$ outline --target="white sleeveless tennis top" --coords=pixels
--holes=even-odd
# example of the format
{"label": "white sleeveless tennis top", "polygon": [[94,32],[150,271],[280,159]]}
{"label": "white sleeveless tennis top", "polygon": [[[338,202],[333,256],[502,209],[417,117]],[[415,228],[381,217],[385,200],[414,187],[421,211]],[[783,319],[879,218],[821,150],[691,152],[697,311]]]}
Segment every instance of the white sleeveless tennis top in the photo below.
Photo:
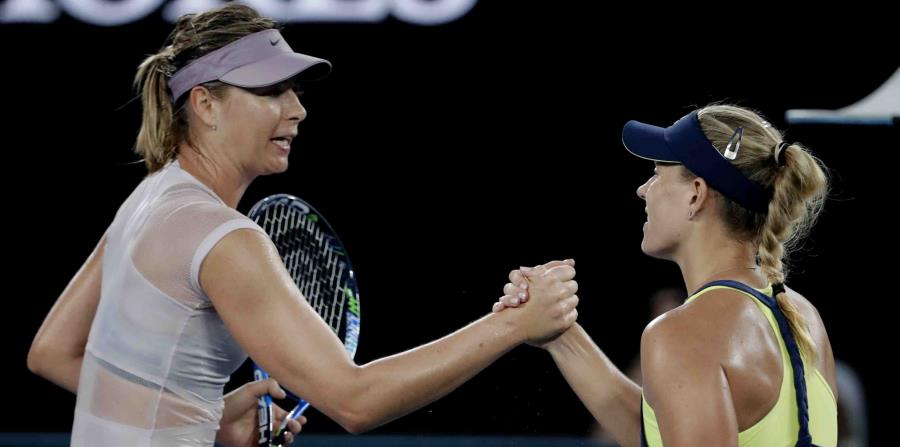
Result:
{"label": "white sleeveless tennis top", "polygon": [[244,228],[262,231],[253,221],[226,205],[214,192],[188,173],[175,161],[143,180],[120,208],[107,232],[103,261],[101,298],[90,332],[80,376],[71,445],[92,447],[212,446],[223,408],[223,388],[229,377],[245,360],[247,355],[231,336],[198,282],[200,265],[213,246],[231,231]]}

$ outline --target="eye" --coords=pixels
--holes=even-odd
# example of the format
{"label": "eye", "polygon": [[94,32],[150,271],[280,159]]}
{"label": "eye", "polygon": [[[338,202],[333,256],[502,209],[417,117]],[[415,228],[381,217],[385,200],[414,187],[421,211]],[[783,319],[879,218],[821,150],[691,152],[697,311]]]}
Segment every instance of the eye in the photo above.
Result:
{"label": "eye", "polygon": [[264,96],[277,98],[283,94],[287,90],[292,89],[298,97],[302,96],[304,92],[303,88],[295,83],[291,80],[287,80],[273,85],[255,88],[248,88],[245,89],[258,96]]}

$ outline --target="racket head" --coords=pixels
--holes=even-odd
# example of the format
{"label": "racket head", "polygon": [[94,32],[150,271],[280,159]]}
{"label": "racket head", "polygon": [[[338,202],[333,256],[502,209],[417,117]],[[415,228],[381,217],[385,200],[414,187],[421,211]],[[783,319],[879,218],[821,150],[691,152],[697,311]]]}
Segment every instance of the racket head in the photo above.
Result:
{"label": "racket head", "polygon": [[[328,221],[311,205],[299,198],[286,194],[277,194],[262,199],[253,206],[248,214],[269,236],[279,253],[289,274],[305,298],[341,340],[351,358],[355,357],[360,330],[360,296],[355,274],[346,248]],[[300,399],[288,390],[290,397]]]}

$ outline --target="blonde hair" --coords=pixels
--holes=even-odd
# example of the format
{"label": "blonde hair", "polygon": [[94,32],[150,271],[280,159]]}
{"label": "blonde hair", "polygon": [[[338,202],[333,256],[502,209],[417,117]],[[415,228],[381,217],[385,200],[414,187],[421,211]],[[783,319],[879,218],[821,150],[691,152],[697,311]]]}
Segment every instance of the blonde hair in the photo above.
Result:
{"label": "blonde hair", "polygon": [[[734,105],[715,104],[699,109],[698,115],[702,130],[709,140],[722,153],[737,127],[743,128],[740,150],[732,164],[751,180],[774,192],[766,214],[752,211],[723,196],[719,210],[729,228],[742,239],[754,242],[758,248],[758,263],[770,283],[783,285],[788,275],[788,257],[813,226],[823,206],[830,185],[825,165],[806,148],[797,143],[786,144],[782,133],[770,125],[758,112]],[[808,359],[815,359],[815,345],[803,316],[782,291],[775,297],[780,309],[784,312],[802,354]],[[776,151],[780,145],[781,149],[776,161]]]}
{"label": "blonde hair", "polygon": [[[192,140],[185,104],[187,94],[174,105],[168,87],[168,80],[173,74],[193,61],[240,38],[253,33],[277,27],[277,23],[262,16],[252,8],[236,3],[230,3],[221,7],[197,14],[189,14],[181,16],[159,52],[146,58],[139,66],[134,82],[134,87],[140,93],[143,112],[142,123],[134,148],[135,152],[143,158],[149,173],[156,172],[177,156],[179,144],[186,141],[192,149],[197,150]],[[221,82],[213,81],[202,85],[209,89],[213,96],[222,97],[228,87]]]}

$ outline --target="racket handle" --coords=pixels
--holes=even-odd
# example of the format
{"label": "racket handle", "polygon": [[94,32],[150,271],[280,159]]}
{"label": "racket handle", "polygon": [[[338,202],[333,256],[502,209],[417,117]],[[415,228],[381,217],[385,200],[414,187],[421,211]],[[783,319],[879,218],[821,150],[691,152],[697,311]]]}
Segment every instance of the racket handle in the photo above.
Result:
{"label": "racket handle", "polygon": [[303,414],[309,406],[309,403],[301,399],[300,401],[288,415],[275,432],[274,445],[284,445],[285,441],[284,436],[287,425],[290,420],[295,420]]}
{"label": "racket handle", "polygon": [[[259,437],[257,443],[258,447],[269,447],[272,445],[273,433],[273,417],[271,396],[267,393],[259,398],[257,402],[258,420],[258,429]],[[254,379],[258,381],[268,379],[268,373],[254,363],[253,365],[254,373]]]}

